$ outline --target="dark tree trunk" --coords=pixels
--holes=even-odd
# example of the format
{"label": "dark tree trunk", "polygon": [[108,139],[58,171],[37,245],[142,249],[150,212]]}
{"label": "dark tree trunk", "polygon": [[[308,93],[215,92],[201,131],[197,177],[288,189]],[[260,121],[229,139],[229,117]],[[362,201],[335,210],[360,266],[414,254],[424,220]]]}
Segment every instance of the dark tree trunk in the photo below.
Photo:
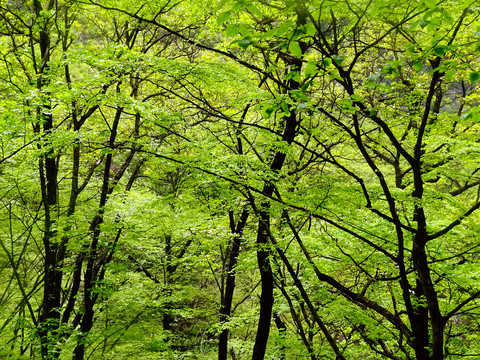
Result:
{"label": "dark tree trunk", "polygon": [[165,291],[164,295],[166,299],[164,305],[164,309],[162,323],[163,330],[172,331],[172,326],[173,318],[171,314],[172,306],[170,299],[171,295],[172,295],[170,287],[175,268],[172,263],[172,249],[171,236],[167,234],[165,237],[165,247],[166,265],[164,281]]}
{"label": "dark tree trunk", "polygon": [[[244,209],[238,223],[235,227],[235,222],[233,212],[230,212],[230,227],[233,234],[232,243],[230,247],[229,262],[228,262],[224,297],[223,295],[220,311],[220,319],[222,324],[226,322],[231,314],[233,300],[233,296],[235,288],[235,269],[240,251],[241,240],[244,228],[249,215],[247,211]],[[228,352],[228,340],[229,332],[228,328],[222,330],[219,339],[218,360],[226,360]]]}
{"label": "dark tree trunk", "polygon": [[285,324],[280,317],[279,313],[274,313],[273,318],[282,340],[282,344],[281,346],[279,360],[285,360],[286,358],[286,354],[285,352],[286,348],[284,343],[285,339],[286,331],[287,329]]}
{"label": "dark tree trunk", "polygon": [[[260,211],[260,219],[257,234],[257,261],[261,277],[261,281],[260,312],[258,325],[254,347],[253,351],[252,360],[263,360],[264,358],[269,335],[272,312],[274,301],[273,291],[274,289],[274,280],[269,258],[270,252],[268,248],[268,238],[269,214],[267,210]],[[263,208],[268,207],[268,203],[263,203]]]}
{"label": "dark tree trunk", "polygon": [[[269,245],[270,207],[270,203],[268,199],[272,197],[275,189],[275,184],[266,179],[262,193],[267,200],[263,200],[260,205],[258,230],[257,231],[257,260],[261,278],[262,289],[260,299],[260,311],[258,327],[253,351],[252,360],[263,360],[265,353],[269,334],[274,300],[273,294],[274,284],[274,280],[269,258],[271,251]],[[295,137],[298,124],[296,112],[292,109],[288,115],[284,119],[284,127],[282,139],[286,144],[291,145]],[[282,152],[276,152],[270,167],[271,172],[277,173],[281,170],[285,162],[286,154]],[[301,59],[286,57],[282,59],[296,71],[300,72],[302,67],[302,63]],[[297,81],[290,79],[285,85],[285,89],[297,89],[301,86]]]}
{"label": "dark tree trunk", "polygon": [[[252,358],[254,360],[262,360],[265,354],[269,333],[274,299],[273,295],[274,281],[269,258],[271,252],[269,247],[269,243],[270,205],[269,201],[263,201],[260,206],[258,230],[257,231],[257,261],[261,276],[262,289],[260,299],[260,311],[258,327]],[[297,125],[296,113],[293,110],[290,115],[285,120],[285,128],[282,138],[289,146],[293,142]],[[270,167],[271,171],[276,172],[280,171],[284,164],[286,157],[285,153],[277,152]],[[266,181],[262,193],[266,198],[270,198],[273,194],[274,190],[274,184]]]}
{"label": "dark tree trunk", "polygon": [[[80,321],[80,334],[77,338],[77,344],[74,350],[73,360],[83,360],[85,353],[85,344],[86,338],[93,325],[94,311],[94,307],[99,294],[95,292],[96,283],[99,279],[100,270],[105,263],[98,255],[98,247],[101,231],[100,227],[104,220],[104,209],[108,199],[109,194],[114,190],[112,184],[117,182],[130,163],[133,154],[125,160],[124,164],[111,182],[110,177],[110,171],[113,157],[112,152],[106,155],[102,186],[97,216],[96,214],[93,218],[89,229],[92,235],[90,247],[84,254],[86,262],[86,266],[84,278],[84,294],[83,315]],[[115,146],[115,141],[117,134],[117,130],[123,110],[124,109],[118,106],[111,128],[110,138],[108,143],[108,147],[113,150]]]}
{"label": "dark tree trunk", "polygon": [[440,312],[438,300],[431,277],[424,242],[417,239],[420,235],[416,235],[412,255],[414,262],[416,272],[418,277],[416,282],[415,295],[420,305],[414,308],[415,312],[415,317],[419,319],[412,324],[414,336],[416,359],[443,360],[444,356],[443,351],[444,342],[443,335],[445,321]]}
{"label": "dark tree trunk", "polygon": [[[51,239],[55,237],[56,230],[55,226],[54,211],[57,205],[57,187],[58,159],[51,149],[39,159],[40,182],[44,215],[44,225],[43,246],[45,251],[43,296],[38,331],[41,344],[41,354],[43,359],[56,359],[59,355],[59,351],[56,345],[58,336],[57,331],[60,324],[60,314],[62,273],[57,256],[58,244]],[[40,58],[36,69],[37,81],[36,87],[43,92],[48,100],[45,104],[37,107],[37,113],[38,125],[34,125],[36,133],[40,132],[41,123],[43,127],[43,134],[47,136],[52,132],[54,128],[51,105],[48,98],[49,92],[43,90],[50,82],[44,74],[49,70],[50,52],[50,46],[49,21],[45,21],[38,34],[38,42],[40,50]],[[36,17],[42,17],[43,5],[37,0],[33,0],[33,9]],[[48,11],[54,6],[53,0],[49,5]],[[39,148],[44,147],[40,143]]]}

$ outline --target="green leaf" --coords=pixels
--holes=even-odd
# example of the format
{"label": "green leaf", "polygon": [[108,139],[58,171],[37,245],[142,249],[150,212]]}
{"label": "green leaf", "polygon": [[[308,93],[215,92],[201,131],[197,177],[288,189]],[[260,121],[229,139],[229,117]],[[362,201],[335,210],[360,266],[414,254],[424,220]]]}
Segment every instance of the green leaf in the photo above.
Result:
{"label": "green leaf", "polygon": [[302,57],[302,51],[298,42],[296,41],[291,41],[289,44],[288,48],[289,50],[295,57],[300,58]]}
{"label": "green leaf", "polygon": [[235,36],[240,33],[240,29],[237,25],[233,24],[229,24],[225,30],[225,32],[226,36],[231,37]]}
{"label": "green leaf", "polygon": [[467,112],[461,115],[460,119],[464,120],[468,120],[472,118],[473,118],[473,114],[470,110],[469,112]]}
{"label": "green leaf", "polygon": [[474,83],[480,80],[480,73],[478,72],[472,72],[471,74],[470,72],[469,79],[471,83]]}
{"label": "green leaf", "polygon": [[301,110],[300,111],[305,109],[307,108],[309,104],[306,102],[304,102],[297,105],[297,110]]}
{"label": "green leaf", "polygon": [[313,23],[309,22],[304,26],[304,30],[307,35],[314,36],[316,33],[317,32],[315,27]]}
{"label": "green leaf", "polygon": [[431,9],[435,8],[436,4],[436,0],[425,0],[425,2],[426,6],[430,8]]}
{"label": "green leaf", "polygon": [[359,102],[363,101],[363,98],[360,96],[356,94],[352,94],[354,95],[351,95],[351,99],[355,102]]}
{"label": "green leaf", "polygon": [[271,73],[277,70],[278,66],[277,68],[277,65],[271,65],[267,67],[266,71],[267,73]]}
{"label": "green leaf", "polygon": [[302,91],[296,90],[291,90],[290,93],[291,97],[294,98],[304,101],[304,102],[308,102],[309,100],[309,99]]}
{"label": "green leaf", "polygon": [[418,72],[422,70],[423,68],[423,63],[421,62],[415,62],[412,67],[413,67],[414,70]]}
{"label": "green leaf", "polygon": [[447,81],[451,81],[453,78],[455,74],[455,69],[453,68],[450,69],[445,72],[445,80]]}
{"label": "green leaf", "polygon": [[254,5],[250,3],[246,5],[246,9],[256,16],[262,19],[263,15],[259,9]]}
{"label": "green leaf", "polygon": [[446,53],[448,49],[448,46],[444,45],[440,45],[440,46],[435,47],[434,51],[437,56],[443,57]]}
{"label": "green leaf", "polygon": [[305,68],[305,77],[309,77],[315,74],[316,72],[316,70],[317,62],[308,62]]}
{"label": "green leaf", "polygon": [[338,71],[338,69],[334,68],[329,74],[332,80],[333,79],[334,79],[338,81],[342,81],[344,80],[340,75]]}
{"label": "green leaf", "polygon": [[394,61],[386,62],[382,70],[382,73],[390,75],[393,75],[398,76],[398,69],[400,66],[402,62],[401,60],[396,60]]}
{"label": "green leaf", "polygon": [[333,61],[338,65],[340,66],[344,60],[345,58],[345,56],[343,55],[335,55],[333,56],[332,57]]}
{"label": "green leaf", "polygon": [[293,22],[288,20],[285,23],[277,28],[277,36],[280,37],[284,35],[290,29],[293,24]]}
{"label": "green leaf", "polygon": [[262,115],[264,119],[269,119],[271,115],[274,110],[271,106],[270,104],[265,104],[262,108]]}
{"label": "green leaf", "polygon": [[217,18],[217,25],[221,25],[226,21],[228,20],[231,15],[232,14],[230,10],[228,11],[222,12]]}
{"label": "green leaf", "polygon": [[284,114],[286,115],[284,116],[290,116],[290,110],[288,104],[284,101],[282,101],[281,106],[282,109]]}
{"label": "green leaf", "polygon": [[253,41],[252,41],[250,36],[247,36],[240,40],[235,42],[239,45],[239,46],[245,50],[251,45],[253,44]]}
{"label": "green leaf", "polygon": [[278,29],[276,28],[272,29],[271,29],[266,32],[262,35],[262,37],[267,38],[276,37],[277,35]]}
{"label": "green leaf", "polygon": [[109,147],[104,147],[106,148],[103,148],[99,151],[103,154],[114,154],[115,152],[115,150]]}
{"label": "green leaf", "polygon": [[235,12],[239,10],[243,7],[244,3],[243,1],[237,1],[233,7],[232,7],[231,11]]}
{"label": "green leaf", "polygon": [[324,67],[330,67],[332,63],[332,59],[330,58],[325,58],[322,62]]}
{"label": "green leaf", "polygon": [[342,112],[350,114],[355,114],[356,110],[352,100],[347,98],[340,100],[340,103],[342,107]]}

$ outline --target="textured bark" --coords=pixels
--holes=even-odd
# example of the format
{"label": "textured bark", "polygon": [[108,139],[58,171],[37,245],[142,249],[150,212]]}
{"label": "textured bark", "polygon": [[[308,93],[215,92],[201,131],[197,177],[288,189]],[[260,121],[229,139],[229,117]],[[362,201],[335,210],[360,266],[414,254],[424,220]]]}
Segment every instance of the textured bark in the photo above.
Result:
{"label": "textured bark", "polygon": [[[270,208],[270,201],[262,201],[259,207],[260,211],[258,212],[259,218],[256,243],[257,243],[257,261],[261,277],[261,281],[262,287],[260,299],[260,311],[258,327],[253,351],[252,360],[260,360],[264,359],[267,344],[269,335],[274,299],[273,294],[274,284],[274,280],[269,258],[271,252],[269,240]],[[284,117],[284,127],[282,137],[282,141],[290,146],[294,140],[296,133],[296,129],[299,124],[295,110],[292,109],[288,115]],[[285,162],[286,156],[284,152],[277,151],[274,156],[269,169],[276,174],[281,170]],[[300,72],[302,67],[302,60],[286,56],[283,60],[290,68]],[[265,180],[262,192],[266,199],[271,198],[275,189],[275,184],[267,180]],[[290,79],[284,85],[285,89],[299,89],[300,85],[297,81]],[[297,23],[304,24],[305,18],[298,13]],[[251,198],[252,206],[255,206],[252,199]],[[300,43],[301,47],[305,45]]]}
{"label": "textured bark", "polygon": [[[268,241],[267,228],[269,224],[269,212],[264,210],[260,214],[260,220],[257,232],[257,261],[261,277],[260,313],[259,318],[255,342],[253,351],[252,360],[260,360],[264,359],[267,344],[269,336],[272,311],[274,300],[273,292],[274,288],[274,280],[269,258],[270,252],[268,248]],[[268,204],[263,204],[264,207],[268,207]]]}
{"label": "textured bark", "polygon": [[165,252],[166,260],[167,264],[165,272],[164,285],[166,289],[164,296],[167,300],[165,301],[164,308],[162,323],[163,330],[172,331],[172,326],[173,318],[171,314],[172,304],[168,299],[172,296],[170,287],[175,269],[172,265],[172,250],[171,235],[166,234],[165,237]]}
{"label": "textured bark", "polygon": [[[59,357],[59,351],[56,345],[57,341],[57,332],[60,322],[61,289],[62,273],[57,258],[58,244],[52,240],[55,236],[56,231],[55,226],[54,211],[57,205],[58,184],[57,180],[58,168],[58,160],[53,151],[49,150],[39,160],[40,182],[44,215],[44,226],[43,245],[45,254],[44,263],[44,275],[43,296],[38,331],[41,344],[41,354],[43,359],[54,359]],[[48,85],[49,81],[44,75],[49,70],[50,52],[50,39],[49,28],[52,24],[47,20],[38,31],[38,42],[40,50],[39,60],[35,69],[37,77],[37,89],[43,92],[47,99],[46,103],[38,106],[36,110],[38,123],[35,127],[35,131],[39,133],[41,127],[48,143],[48,135],[52,133],[54,128],[51,105],[48,91],[42,90]],[[32,5],[36,17],[41,18],[43,9],[41,1],[35,0]],[[48,10],[52,9],[55,1],[49,1]],[[39,143],[40,150],[44,146]],[[32,34],[32,47],[34,42]]]}
{"label": "textured bark", "polygon": [[[240,252],[240,248],[243,231],[249,215],[247,211],[243,210],[239,221],[236,227],[232,211],[230,214],[230,227],[233,235],[232,242],[230,246],[230,250],[227,271],[224,294],[222,297],[222,301],[220,311],[220,319],[222,323],[226,322],[231,314],[231,312],[235,287],[235,277],[236,279],[235,269]],[[222,330],[219,339],[218,360],[226,360],[228,353],[228,340],[229,332],[228,328]]]}
{"label": "textured bark", "polygon": [[[265,201],[260,204],[259,219],[256,242],[257,244],[257,261],[261,277],[262,289],[260,299],[260,310],[259,321],[252,358],[254,360],[260,360],[264,358],[269,334],[274,300],[273,294],[274,282],[272,271],[269,258],[271,252],[269,244],[270,203]],[[285,126],[282,138],[289,146],[293,142],[297,125],[296,113],[292,110],[290,115],[285,118]],[[280,171],[284,164],[286,157],[285,153],[276,152],[270,167],[271,171],[276,172]],[[265,197],[269,198],[273,195],[274,189],[274,184],[266,181],[262,192]],[[301,64],[295,64],[300,68]],[[298,87],[298,83],[293,84]]]}
{"label": "textured bark", "polygon": [[[277,313],[276,312],[273,316],[274,321],[279,332],[281,337],[282,341],[285,341],[285,337],[287,329],[285,324],[280,317],[281,316]],[[281,346],[279,359],[281,360],[285,360],[286,358],[286,352],[285,354],[286,348],[284,342]]]}

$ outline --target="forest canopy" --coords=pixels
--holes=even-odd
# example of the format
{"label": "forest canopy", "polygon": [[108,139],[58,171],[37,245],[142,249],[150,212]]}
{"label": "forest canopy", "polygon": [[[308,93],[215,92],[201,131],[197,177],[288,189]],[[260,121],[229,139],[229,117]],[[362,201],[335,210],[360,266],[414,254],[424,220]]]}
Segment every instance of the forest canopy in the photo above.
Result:
{"label": "forest canopy", "polygon": [[480,358],[480,87],[480,7],[476,0],[158,0],[0,0],[0,359],[235,359],[335,359],[451,360]]}

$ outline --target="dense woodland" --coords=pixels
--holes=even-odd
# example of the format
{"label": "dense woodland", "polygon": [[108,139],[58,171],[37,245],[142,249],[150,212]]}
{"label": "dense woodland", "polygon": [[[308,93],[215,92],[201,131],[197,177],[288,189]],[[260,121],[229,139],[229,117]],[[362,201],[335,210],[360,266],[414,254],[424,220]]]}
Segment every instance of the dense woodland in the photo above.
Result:
{"label": "dense woodland", "polygon": [[480,359],[480,4],[475,0],[0,0],[0,359],[232,359],[430,360]]}

